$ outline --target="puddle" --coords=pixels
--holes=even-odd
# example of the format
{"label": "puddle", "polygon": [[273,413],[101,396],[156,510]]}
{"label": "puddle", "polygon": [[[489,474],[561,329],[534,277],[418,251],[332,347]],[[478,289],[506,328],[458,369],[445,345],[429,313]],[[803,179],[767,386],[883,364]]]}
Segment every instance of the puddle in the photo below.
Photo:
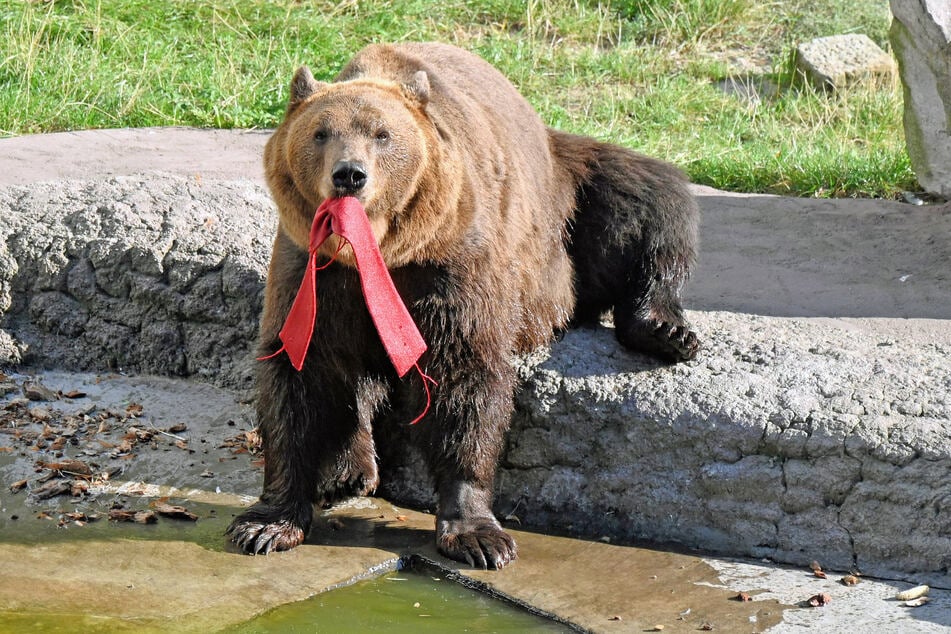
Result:
{"label": "puddle", "polygon": [[346,587],[320,594],[310,599],[280,606],[248,622],[224,631],[230,634],[279,634],[290,633],[383,631],[393,634],[460,632],[523,632],[556,633],[581,631],[537,615],[465,587],[443,576],[434,576],[435,571],[406,569],[356,583]]}

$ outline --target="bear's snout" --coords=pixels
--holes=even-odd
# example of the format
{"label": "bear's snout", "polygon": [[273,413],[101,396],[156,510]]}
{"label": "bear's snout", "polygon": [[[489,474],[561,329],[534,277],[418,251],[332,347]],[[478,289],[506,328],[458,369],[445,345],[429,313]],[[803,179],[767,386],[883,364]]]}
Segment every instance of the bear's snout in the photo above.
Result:
{"label": "bear's snout", "polygon": [[368,179],[368,175],[366,170],[362,163],[355,161],[338,161],[334,166],[331,175],[333,185],[339,194],[352,194],[362,189],[366,184]]}

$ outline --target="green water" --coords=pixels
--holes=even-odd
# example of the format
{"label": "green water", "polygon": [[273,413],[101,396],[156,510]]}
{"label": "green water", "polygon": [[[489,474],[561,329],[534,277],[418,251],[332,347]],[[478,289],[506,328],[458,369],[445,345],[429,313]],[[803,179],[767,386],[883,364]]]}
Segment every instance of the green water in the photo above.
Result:
{"label": "green water", "polygon": [[227,632],[234,634],[298,634],[365,632],[384,632],[388,634],[466,632],[482,633],[567,632],[575,631],[568,627],[532,614],[449,580],[419,572],[402,571],[391,573],[318,595],[310,599],[281,606]]}

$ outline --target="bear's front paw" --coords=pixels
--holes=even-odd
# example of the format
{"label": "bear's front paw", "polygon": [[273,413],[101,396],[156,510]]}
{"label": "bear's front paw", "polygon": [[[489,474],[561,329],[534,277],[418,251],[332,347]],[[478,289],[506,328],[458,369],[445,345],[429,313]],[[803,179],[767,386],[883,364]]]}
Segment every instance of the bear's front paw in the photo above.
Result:
{"label": "bear's front paw", "polygon": [[483,569],[500,569],[517,558],[517,546],[513,538],[506,533],[494,518],[478,518],[470,520],[438,520],[437,525],[437,548],[441,554],[452,559]]}
{"label": "bear's front paw", "polygon": [[288,514],[270,506],[258,503],[236,518],[226,531],[232,542],[246,553],[256,555],[261,554],[266,555],[273,551],[289,550],[301,544],[305,540],[307,526],[302,525],[300,521],[288,518]]}

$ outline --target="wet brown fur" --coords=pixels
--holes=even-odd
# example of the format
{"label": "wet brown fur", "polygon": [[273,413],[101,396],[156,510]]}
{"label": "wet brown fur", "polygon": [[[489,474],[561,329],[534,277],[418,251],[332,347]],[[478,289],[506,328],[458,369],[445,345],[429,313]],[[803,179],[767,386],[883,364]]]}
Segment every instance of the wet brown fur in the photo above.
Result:
{"label": "wet brown fur", "polygon": [[[555,330],[613,309],[620,342],[672,361],[693,357],[699,344],[683,318],[678,296],[695,256],[697,208],[676,168],[616,146],[547,129],[508,81],[485,61],[453,47],[435,44],[374,45],[359,53],[330,85],[316,82],[305,68],[297,71],[285,120],[266,145],[265,164],[268,182],[280,212],[261,325],[259,351],[265,356],[280,348],[279,333],[301,280],[313,212],[326,196],[337,195],[329,175],[335,161],[355,159],[367,166],[368,184],[358,191],[396,285],[429,346],[420,364],[437,382],[429,414],[408,433],[427,458],[438,490],[437,545],[445,555],[483,567],[501,567],[516,557],[516,546],[491,514],[491,486],[510,417],[515,379],[510,356],[548,342]],[[260,501],[234,521],[229,531],[233,540],[250,553],[290,548],[302,542],[311,523],[312,503],[324,504],[374,490],[379,482],[374,428],[404,424],[423,408],[423,384],[413,373],[400,380],[390,366],[367,313],[346,248],[337,262],[319,273],[316,333],[301,373],[283,355],[259,364],[258,415],[266,450],[265,485]],[[337,245],[329,243],[321,254],[326,257]]]}

